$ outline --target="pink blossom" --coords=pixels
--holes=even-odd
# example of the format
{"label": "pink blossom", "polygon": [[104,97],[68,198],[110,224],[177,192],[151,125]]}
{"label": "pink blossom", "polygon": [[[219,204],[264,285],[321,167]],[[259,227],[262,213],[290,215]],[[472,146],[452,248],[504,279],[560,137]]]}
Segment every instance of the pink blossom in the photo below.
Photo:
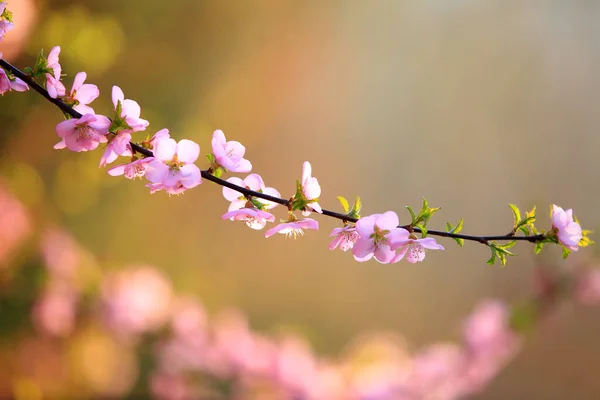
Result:
{"label": "pink blossom", "polygon": [[11,83],[4,69],[0,67],[0,94],[3,94],[2,95],[7,92],[11,89]]}
{"label": "pink blossom", "polygon": [[464,327],[464,339],[467,347],[471,354],[482,355],[494,354],[497,357],[505,357],[514,351],[518,343],[518,338],[516,334],[510,327],[510,311],[504,303],[496,300],[488,300],[479,304],[466,321]]}
{"label": "pink blossom", "polygon": [[356,229],[361,238],[353,246],[353,254],[355,259],[360,262],[366,261],[370,259],[374,256],[377,261],[381,263],[389,263],[395,260],[396,253],[391,249],[390,244],[394,242],[396,237],[403,237],[409,232],[404,229],[396,227],[399,222],[397,214],[391,210],[382,214],[375,214],[365,217],[360,218],[356,224]]}
{"label": "pink blossom", "polygon": [[51,50],[47,58],[47,67],[53,71],[53,74],[47,73],[45,74],[46,78],[46,88],[50,97],[55,98],[65,96],[66,89],[62,82],[60,81],[61,77],[62,68],[59,62],[59,54],[61,50],[60,46],[54,46]]}
{"label": "pink blossom", "polygon": [[597,267],[579,271],[576,276],[574,294],[575,299],[580,303],[586,305],[596,305],[600,304],[600,268]]}
{"label": "pink blossom", "polygon": [[317,369],[317,363],[314,355],[308,343],[299,338],[289,337],[282,341],[277,352],[276,363],[276,376],[280,383],[294,392],[304,393],[309,392],[316,377]]}
{"label": "pink blossom", "polygon": [[391,250],[397,250],[397,254],[394,260],[399,261],[408,253],[406,260],[410,263],[422,262],[425,257],[425,249],[434,250],[444,250],[443,246],[437,243],[435,239],[430,237],[426,238],[416,239],[412,234],[405,230],[401,234],[397,235],[390,244]]}
{"label": "pink blossom", "polygon": [[[0,96],[7,92],[11,90],[22,92],[28,90],[29,88],[27,84],[19,78],[14,77],[14,80],[11,80],[8,75],[4,69],[0,68]],[[2,53],[0,53],[0,59],[2,59]]]}
{"label": "pink blossom", "polygon": [[146,158],[136,159],[129,163],[125,164],[118,165],[107,170],[108,174],[112,176],[119,176],[124,175],[126,179],[131,179],[140,178],[144,176],[148,167],[149,163],[155,158],[152,157],[148,157]]}
{"label": "pink blossom", "polygon": [[45,266],[53,277],[58,279],[69,280],[73,278],[80,261],[80,250],[78,245],[71,235],[61,229],[55,228],[47,229],[42,235],[41,242],[41,246],[42,255],[44,260]]}
{"label": "pink blossom", "polygon": [[94,110],[87,105],[98,97],[100,93],[98,87],[92,84],[84,84],[84,83],[88,75],[84,72],[80,72],[75,76],[72,88],[67,97],[62,100],[73,105],[73,109],[82,114],[95,114]]}
{"label": "pink blossom", "polygon": [[8,261],[25,239],[31,234],[32,228],[32,220],[27,210],[20,201],[6,190],[0,180],[0,268],[9,265]]}
{"label": "pink blossom", "polygon": [[198,167],[193,164],[200,154],[200,149],[199,145],[185,138],[178,143],[173,139],[169,138],[159,140],[156,144],[154,151],[154,160],[151,161],[146,172],[146,177],[152,183],[148,186],[153,190],[166,190],[170,193],[172,192],[181,193],[183,190],[192,188],[202,183],[201,173]]}
{"label": "pink blossom", "polygon": [[212,139],[212,150],[218,164],[227,170],[232,172],[245,173],[250,172],[252,168],[252,164],[248,160],[243,158],[245,153],[245,147],[240,143],[236,141],[226,141],[224,133],[220,130],[215,130]]}
{"label": "pink blossom", "polygon": [[233,221],[244,221],[248,227],[257,230],[263,229],[267,221],[274,222],[275,218],[272,214],[261,210],[249,208],[242,208],[242,209],[231,211],[223,215],[221,219],[229,219]]}
{"label": "pink blossom", "polygon": [[129,99],[125,99],[123,91],[117,86],[113,86],[112,91],[112,100],[116,111],[120,102],[121,106],[121,112],[120,117],[125,120],[130,129],[126,129],[125,131],[130,133],[145,130],[149,123],[148,121],[140,118],[141,108],[137,102]]}
{"label": "pink blossom", "polygon": [[334,228],[329,237],[335,237],[330,244],[329,247],[330,250],[334,250],[339,246],[341,250],[346,251],[352,249],[357,240],[361,237],[360,236],[354,227],[346,226],[342,228]]}
{"label": "pink blossom", "polygon": [[577,251],[579,242],[582,238],[582,230],[580,225],[576,222],[574,220],[572,213],[572,208],[565,211],[560,207],[556,205],[553,205],[552,212],[552,225],[557,234],[558,241],[567,249],[573,251]]}
{"label": "pink blossom", "polygon": [[77,297],[73,291],[68,288],[59,286],[51,288],[44,293],[34,306],[33,311],[33,320],[37,328],[48,335],[62,337],[67,336],[73,332],[75,323]]}
{"label": "pink blossom", "polygon": [[287,237],[295,237],[304,235],[303,229],[307,229],[318,230],[318,221],[308,218],[306,218],[301,220],[282,223],[267,231],[266,230],[265,237],[267,238],[277,233],[283,234]]}
{"label": "pink blossom", "polygon": [[142,266],[112,273],[107,275],[102,283],[101,292],[103,316],[109,327],[113,329],[117,334],[127,336],[133,334],[138,334],[156,329],[167,321],[171,309],[172,289],[169,280],[161,273],[152,267]]}
{"label": "pink blossom", "polygon": [[[3,37],[6,33],[14,28],[14,24],[10,22],[7,20],[0,20],[0,41],[2,41]],[[4,8],[5,4],[5,2],[3,7],[0,3],[0,8]],[[1,11],[0,14],[1,16]]]}
{"label": "pink blossom", "polygon": [[[266,187],[264,182],[261,176],[257,174],[250,174],[243,180],[237,177],[231,177],[226,181],[241,187],[276,197],[280,197],[280,193],[272,187]],[[248,201],[244,195],[237,191],[223,186],[223,196],[231,203],[228,211],[234,211],[245,207]],[[272,209],[279,204],[261,199],[255,199],[263,205],[265,210]]]}
{"label": "pink blossom", "polygon": [[169,130],[165,128],[164,128],[155,133],[150,140],[142,142],[143,145],[151,150],[155,147],[158,141],[161,140],[170,138]]}
{"label": "pink blossom", "polygon": [[121,131],[115,135],[111,133],[108,137],[108,143],[102,156],[100,162],[99,167],[103,167],[113,162],[120,156],[132,156],[132,151],[130,142],[131,140],[131,133],[125,131]]}
{"label": "pink blossom", "polygon": [[110,121],[107,117],[100,115],[86,114],[78,119],[70,119],[60,122],[56,127],[56,131],[58,135],[62,140],[53,147],[56,149],[62,149],[67,148],[72,151],[76,152],[93,150],[97,148],[99,144],[107,142],[108,129],[110,125]]}
{"label": "pink blossom", "polygon": [[302,189],[302,193],[308,201],[307,208],[308,206],[309,210],[305,210],[304,214],[305,216],[310,214],[310,209],[322,214],[322,210],[320,206],[317,202],[321,193],[321,188],[318,182],[317,178],[312,177],[312,169],[311,164],[307,161],[303,162],[302,182],[301,180]]}

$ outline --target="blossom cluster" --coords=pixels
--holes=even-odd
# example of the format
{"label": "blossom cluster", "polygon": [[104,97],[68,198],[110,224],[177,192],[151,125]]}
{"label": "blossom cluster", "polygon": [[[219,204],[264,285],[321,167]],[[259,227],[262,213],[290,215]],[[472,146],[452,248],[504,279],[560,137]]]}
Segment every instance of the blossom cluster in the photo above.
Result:
{"label": "blossom cluster", "polygon": [[[244,222],[251,229],[260,230],[277,220],[271,211],[278,205],[287,206],[287,216],[275,226],[264,231],[267,238],[277,233],[293,238],[303,235],[305,230],[318,230],[319,222],[311,217],[311,213],[324,214],[320,203],[321,185],[313,175],[311,162],[303,163],[301,180],[296,181],[296,192],[285,201],[278,190],[266,186],[262,177],[252,172],[253,164],[245,158],[246,148],[241,142],[228,140],[222,130],[215,130],[212,135],[211,150],[207,157],[211,165],[204,171],[195,164],[200,155],[200,145],[188,139],[174,140],[167,129],[162,129],[142,141],[133,142],[133,135],[146,130],[150,123],[141,117],[141,107],[136,101],[126,98],[120,87],[112,86],[112,99],[114,114],[109,117],[97,114],[90,104],[100,96],[97,85],[86,83],[87,75],[84,71],[77,73],[68,92],[62,81],[64,75],[59,59],[61,48],[55,45],[46,56],[41,52],[34,67],[25,69],[25,77],[34,83],[37,78],[44,84],[49,97],[58,101],[66,119],[56,125],[56,132],[60,140],[53,148],[77,152],[92,151],[101,146],[104,150],[98,166],[109,167],[107,172],[112,176],[123,176],[128,179],[145,178],[150,192],[164,191],[170,195],[178,195],[201,184],[204,177],[223,186],[223,196],[231,203],[221,219]],[[380,263],[396,263],[405,258],[410,264],[423,261],[428,250],[445,250],[431,235],[452,237],[461,247],[465,239],[487,244],[493,253],[488,263],[506,263],[506,257],[515,255],[509,250],[519,239],[536,243],[536,252],[540,251],[545,243],[556,243],[562,245],[565,256],[592,242],[573,216],[572,210],[565,211],[556,205],[551,206],[552,229],[546,231],[535,228],[535,208],[522,219],[517,206],[511,205],[516,218],[513,232],[499,239],[509,243],[503,244],[480,237],[461,235],[462,219],[455,228],[449,223],[445,232],[429,230],[426,224],[440,208],[431,208],[425,199],[419,214],[407,207],[413,219],[409,225],[399,226],[399,216],[393,211],[360,217],[360,197],[351,210],[346,200],[340,197],[345,215],[325,210],[327,215],[340,219],[344,226],[333,229],[330,249],[351,250],[356,261],[363,262],[373,258]],[[0,68],[0,94],[10,90],[23,91],[29,88],[25,81]],[[0,39],[13,25],[5,3],[0,3]],[[243,177],[231,177],[225,181],[220,178],[225,173],[250,174]],[[110,166],[121,157],[126,159],[116,165]],[[295,215],[296,210],[301,213],[302,217]],[[516,236],[520,232],[526,236]]]}

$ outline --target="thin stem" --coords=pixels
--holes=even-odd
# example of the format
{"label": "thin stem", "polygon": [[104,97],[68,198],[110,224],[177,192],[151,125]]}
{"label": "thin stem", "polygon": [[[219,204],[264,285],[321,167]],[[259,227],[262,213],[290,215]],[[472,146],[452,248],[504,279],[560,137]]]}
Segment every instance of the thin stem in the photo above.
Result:
{"label": "thin stem", "polygon": [[[514,232],[505,235],[491,236],[481,236],[467,235],[427,229],[428,235],[473,241],[489,246],[489,241],[524,241],[535,243],[544,239],[544,235],[541,234],[529,236],[515,236]],[[34,79],[9,63],[0,58],[0,66],[11,72],[15,76],[23,80],[32,88],[53,104],[57,106],[60,110],[74,118],[80,119],[82,115],[71,107],[59,99],[52,98],[49,94],[43,87],[36,83]],[[234,184],[214,176],[210,170],[201,170],[201,176],[205,179],[238,192],[247,197],[254,197],[273,202],[285,206],[289,208],[291,204],[290,200],[272,196],[245,188]],[[355,223],[357,219],[341,213],[323,209],[321,214],[323,215],[343,221]],[[148,157],[153,157],[153,153],[149,150],[144,148],[136,143],[130,142],[132,150]],[[408,225],[398,227],[400,227],[421,233],[421,229]]]}

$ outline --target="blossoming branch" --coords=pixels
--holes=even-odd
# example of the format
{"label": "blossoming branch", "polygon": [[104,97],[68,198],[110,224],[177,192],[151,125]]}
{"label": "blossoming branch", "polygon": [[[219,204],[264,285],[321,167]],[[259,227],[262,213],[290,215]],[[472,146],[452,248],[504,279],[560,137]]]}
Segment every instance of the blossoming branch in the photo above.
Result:
{"label": "blossoming branch", "polygon": [[[514,217],[513,226],[509,233],[502,235],[478,236],[462,234],[463,220],[454,225],[447,223],[444,231],[428,229],[427,225],[432,217],[441,208],[433,207],[424,199],[421,209],[417,212],[410,207],[406,207],[411,216],[411,223],[400,226],[398,215],[393,211],[360,217],[362,205],[359,196],[351,207],[344,197],[338,197],[344,213],[323,209],[320,204],[321,187],[308,160],[303,164],[301,180],[296,181],[296,192],[290,197],[283,197],[278,190],[267,186],[260,175],[253,173],[244,178],[232,177],[225,180],[220,177],[227,173],[251,173],[253,164],[245,157],[246,148],[238,141],[228,141],[221,130],[214,131],[211,144],[212,152],[207,155],[210,166],[202,171],[195,163],[200,155],[200,145],[188,139],[176,140],[170,137],[169,129],[163,129],[141,141],[133,141],[133,134],[146,130],[150,123],[141,118],[141,108],[137,102],[127,98],[118,86],[112,87],[112,101],[115,114],[110,118],[98,114],[88,105],[101,95],[96,85],[84,83],[88,76],[84,71],[76,74],[70,92],[63,84],[62,68],[59,60],[60,46],[51,49],[47,57],[41,51],[34,66],[21,70],[0,58],[0,94],[32,88],[54,104],[63,112],[65,119],[56,126],[56,132],[60,140],[53,148],[80,152],[96,150],[101,144],[104,150],[98,166],[105,168],[124,156],[127,161],[107,169],[111,176],[123,176],[128,179],[145,177],[151,193],[163,190],[170,195],[180,194],[201,184],[206,179],[223,186],[223,195],[230,204],[222,218],[242,222],[254,230],[260,230],[277,219],[271,212],[278,204],[287,208],[286,217],[276,226],[265,231],[265,238],[278,233],[294,238],[303,235],[305,230],[318,230],[318,221],[308,217],[315,213],[338,219],[343,225],[331,232],[332,241],[329,248],[352,252],[356,261],[363,262],[373,258],[381,263],[395,263],[405,259],[410,263],[423,262],[427,250],[445,250],[432,236],[451,238],[461,247],[465,240],[482,243],[490,248],[491,256],[486,262],[492,265],[498,262],[504,267],[508,256],[516,255],[510,250],[519,240],[535,244],[534,250],[538,254],[546,243],[560,244],[564,256],[594,242],[588,238],[589,231],[583,230],[570,209],[566,210],[556,205],[551,206],[552,227],[546,230],[535,227],[536,208],[534,207],[523,216],[517,206],[510,204]],[[0,38],[14,27],[11,14],[3,1],[0,5]]]}

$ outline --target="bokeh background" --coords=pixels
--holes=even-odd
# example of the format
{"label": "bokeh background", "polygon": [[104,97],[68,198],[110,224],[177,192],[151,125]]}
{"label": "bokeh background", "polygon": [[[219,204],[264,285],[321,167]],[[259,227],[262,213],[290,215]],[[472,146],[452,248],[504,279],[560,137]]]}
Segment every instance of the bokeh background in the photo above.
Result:
{"label": "bokeh background", "polygon": [[[320,203],[327,209],[340,208],[335,196],[362,196],[364,214],[395,210],[407,221],[406,205],[419,206],[422,196],[443,209],[432,219],[432,228],[465,218],[465,233],[498,235],[511,229],[510,203],[539,207],[540,226],[549,226],[547,208],[552,202],[573,209],[586,228],[598,229],[600,92],[600,3],[588,1],[397,0],[304,2],[272,0],[234,1],[54,1],[10,0],[16,27],[0,46],[5,59],[22,68],[32,64],[40,48],[62,47],[61,60],[67,88],[76,72],[87,71],[89,82],[99,85],[101,97],[92,104],[97,113],[111,115],[111,85],[120,85],[126,96],[139,102],[151,133],[167,127],[175,139],[188,138],[200,143],[203,157],[209,151],[211,134],[216,128],[247,146],[247,156],[268,185],[291,197],[304,160],[309,160],[323,190]],[[532,293],[532,269],[538,264],[561,264],[559,249],[548,249],[534,258],[531,247],[521,243],[505,268],[486,266],[489,249],[469,243],[462,250],[447,240],[445,252],[430,252],[422,265],[356,263],[349,254],[329,251],[327,234],[337,223],[320,218],[321,229],[294,241],[279,236],[268,239],[240,224],[220,221],[228,206],[219,187],[208,182],[182,196],[150,195],[142,183],[111,177],[97,167],[101,153],[75,153],[53,150],[60,111],[34,93],[12,93],[0,99],[0,178],[34,214],[37,228],[51,225],[66,228],[96,259],[104,272],[130,264],[154,264],[171,279],[177,291],[199,296],[210,311],[234,306],[247,314],[254,329],[265,332],[292,331],[305,336],[320,354],[337,354],[359,333],[390,330],[403,335],[413,347],[458,337],[461,320],[479,300],[492,296],[516,303]],[[480,398],[596,399],[600,390],[596,372],[600,366],[600,312],[565,303],[548,323],[528,338],[525,349]],[[596,251],[591,247],[570,258],[572,263],[585,261]]]}

